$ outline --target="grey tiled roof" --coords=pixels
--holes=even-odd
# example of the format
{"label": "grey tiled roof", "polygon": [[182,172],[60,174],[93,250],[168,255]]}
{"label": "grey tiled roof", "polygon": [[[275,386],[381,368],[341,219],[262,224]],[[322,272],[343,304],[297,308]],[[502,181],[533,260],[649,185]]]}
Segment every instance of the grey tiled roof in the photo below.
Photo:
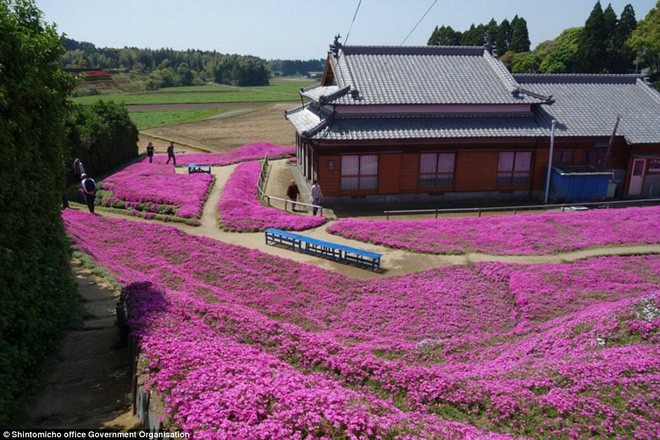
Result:
{"label": "grey tiled roof", "polygon": [[555,136],[610,136],[614,128],[617,116],[621,116],[617,134],[623,136],[629,144],[660,143],[660,94],[643,81],[635,76],[627,75],[514,75],[515,79],[525,88],[541,94],[552,94],[556,101],[553,105],[536,108],[539,125],[549,129],[552,119],[558,120]]}
{"label": "grey tiled roof", "polygon": [[331,98],[339,94],[345,93],[349,89],[340,89],[337,85],[327,86],[317,86],[319,85],[310,87],[301,90],[301,95],[310,99],[317,102]]}
{"label": "grey tiled roof", "polygon": [[[287,112],[287,117],[300,133],[306,132],[310,138],[337,141],[364,140],[441,139],[445,138],[518,137],[542,137],[546,135],[545,131],[539,128],[533,116],[515,117],[465,117],[374,117],[338,119],[321,121],[311,107],[306,107]],[[312,125],[317,122],[316,126]]]}
{"label": "grey tiled roof", "polygon": [[350,87],[351,93],[341,94],[333,99],[331,103],[348,105],[413,104],[512,104],[545,102],[544,98],[517,93],[517,83],[506,69],[482,47],[462,47],[428,46],[414,47],[340,46],[336,56],[330,56],[338,88]]}
{"label": "grey tiled roof", "polygon": [[[443,47],[439,46],[409,47],[347,46],[336,45],[328,58],[334,77],[334,84],[311,87],[300,92],[312,101],[300,108],[286,112],[286,116],[301,135],[314,139],[337,140],[365,140],[438,139],[480,137],[550,137],[552,119],[558,120],[556,137],[610,137],[618,115],[620,120],[616,135],[623,136],[630,145],[660,143],[660,94],[636,76],[622,75],[511,75],[499,61],[481,47]],[[455,106],[474,104],[476,113],[482,105],[504,105],[501,110],[506,112],[507,104],[530,104],[531,116],[446,115],[423,113],[425,108],[434,109],[433,104]],[[414,116],[392,116],[392,110],[418,104],[421,113]],[[361,111],[332,113],[333,105],[351,106],[370,105]],[[389,105],[386,112],[379,112],[380,105]]]}
{"label": "grey tiled roof", "polygon": [[286,111],[285,116],[294,126],[299,133],[304,133],[308,136],[326,126],[328,120],[327,116],[323,115],[315,105],[312,103],[301,107]]}

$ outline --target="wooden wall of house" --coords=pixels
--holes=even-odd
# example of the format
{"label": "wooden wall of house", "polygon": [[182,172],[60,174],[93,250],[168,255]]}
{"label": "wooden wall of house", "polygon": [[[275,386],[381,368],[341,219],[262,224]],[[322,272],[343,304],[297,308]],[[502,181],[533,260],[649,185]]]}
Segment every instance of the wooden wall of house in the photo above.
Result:
{"label": "wooden wall of house", "polygon": [[318,156],[318,162],[317,177],[321,186],[324,196],[336,196],[340,195],[341,189],[341,158],[339,155],[333,156]]}
{"label": "wooden wall of house", "polygon": [[[350,146],[334,146],[323,152],[318,156],[316,173],[326,196],[342,196],[376,194],[384,195],[393,194],[409,194],[430,192],[428,188],[419,189],[419,152],[443,149],[438,145],[397,145],[389,147],[375,144],[361,146],[358,151]],[[446,146],[448,151],[456,151],[455,174],[454,186],[445,192],[469,192],[527,190],[534,191],[542,191],[545,185],[549,153],[549,140],[545,140],[533,140],[505,141],[498,145],[482,141],[460,146],[455,143]],[[367,191],[355,191],[347,192],[341,190],[341,152],[353,151],[357,154],[372,152],[379,155],[378,188],[377,192]],[[515,151],[532,151],[532,164],[529,183],[509,186],[501,186],[497,184],[497,177],[500,151]],[[588,152],[603,148],[604,138],[576,139],[560,138],[555,145],[555,149],[569,149],[573,151],[571,165],[584,165]],[[629,160],[628,148],[623,139],[617,139],[610,153],[609,168],[627,169]]]}
{"label": "wooden wall of house", "polygon": [[474,151],[457,152],[455,167],[455,186],[454,191],[459,192],[484,191],[493,190],[496,184],[498,164],[499,159],[498,152]]}
{"label": "wooden wall of house", "polygon": [[419,176],[419,154],[413,153],[405,153],[400,155],[401,159],[400,186],[401,193],[417,193]]}
{"label": "wooden wall of house", "polygon": [[[588,157],[591,152],[599,151],[605,156],[609,139],[601,138],[576,139],[572,138],[558,138],[555,143],[555,150],[572,150],[572,161],[569,163],[564,163],[564,165],[584,165],[589,164]],[[605,168],[626,169],[629,158],[629,148],[623,138],[616,138],[611,148],[608,162]],[[549,150],[549,142],[539,146],[541,152]],[[546,166],[547,164],[547,155],[546,157]],[[596,165],[592,162],[591,165]]]}
{"label": "wooden wall of house", "polygon": [[549,155],[549,149],[542,148],[535,151],[533,157],[533,167],[531,171],[531,190],[544,190],[547,177],[547,171]]}
{"label": "wooden wall of house", "polygon": [[397,194],[401,192],[401,172],[402,166],[400,153],[381,153],[379,156],[378,171],[378,193],[383,195],[390,194]]}

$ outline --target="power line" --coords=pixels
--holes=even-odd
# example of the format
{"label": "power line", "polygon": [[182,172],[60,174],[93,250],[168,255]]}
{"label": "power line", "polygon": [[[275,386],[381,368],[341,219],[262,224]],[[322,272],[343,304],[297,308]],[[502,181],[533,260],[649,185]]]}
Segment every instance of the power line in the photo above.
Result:
{"label": "power line", "polygon": [[358,4],[356,9],[351,23],[345,39],[344,38],[344,43],[345,45],[348,41],[348,39],[354,23],[356,19],[362,0],[359,0]]}
{"label": "power line", "polygon": [[413,28],[404,39],[401,43],[400,45],[403,45],[418,26],[435,5],[436,4],[438,0],[435,0],[420,19],[415,25]]}

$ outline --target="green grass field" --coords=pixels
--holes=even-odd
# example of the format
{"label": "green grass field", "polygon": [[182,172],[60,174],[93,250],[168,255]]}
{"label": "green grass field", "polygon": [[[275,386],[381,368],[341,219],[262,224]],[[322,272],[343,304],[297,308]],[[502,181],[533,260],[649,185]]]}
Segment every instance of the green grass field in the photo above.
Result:
{"label": "green grass field", "polygon": [[139,130],[157,127],[204,120],[218,115],[229,110],[226,104],[235,103],[258,102],[277,102],[300,101],[299,88],[311,86],[317,81],[303,78],[272,78],[270,86],[254,87],[238,87],[226,85],[211,85],[168,88],[153,92],[124,93],[108,90],[99,95],[72,98],[73,102],[80,104],[92,104],[100,100],[119,102],[129,105],[162,104],[208,104],[213,103],[224,104],[218,108],[200,109],[152,110],[129,111],[129,115]]}
{"label": "green grass field", "polygon": [[90,96],[85,96],[73,98],[73,102],[81,104],[91,104],[100,100],[120,102],[127,104],[183,104],[206,103],[255,102],[273,102],[296,101],[300,99],[298,92],[300,88],[312,85],[316,81],[303,78],[299,79],[273,78],[269,86],[251,87],[240,87],[224,85],[213,85],[167,88],[152,92],[130,93],[112,93]]}
{"label": "green grass field", "polygon": [[157,111],[132,111],[128,114],[137,127],[140,130],[162,126],[178,124],[203,120],[216,116],[224,112],[228,111],[228,109],[202,109],[200,110],[179,110]]}

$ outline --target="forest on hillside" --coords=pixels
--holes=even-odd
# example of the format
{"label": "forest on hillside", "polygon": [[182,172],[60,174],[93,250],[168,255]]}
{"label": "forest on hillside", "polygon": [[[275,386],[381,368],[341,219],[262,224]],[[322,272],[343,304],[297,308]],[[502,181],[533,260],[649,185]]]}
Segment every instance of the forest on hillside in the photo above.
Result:
{"label": "forest on hillside", "polygon": [[147,76],[146,89],[155,90],[164,87],[198,85],[210,82],[239,86],[257,86],[268,85],[271,75],[286,76],[300,75],[323,70],[324,60],[272,60],[268,61],[252,56],[222,54],[215,51],[190,50],[180,51],[166,48],[156,49],[125,47],[120,49],[112,48],[100,48],[89,42],[80,42],[63,37],[62,42],[66,52],[61,61],[61,66],[68,70],[99,70],[131,72]]}
{"label": "forest on hillside", "polygon": [[[639,22],[630,3],[617,15],[610,3],[604,10],[598,0],[583,27],[569,28],[560,33],[555,39],[543,42],[532,50],[526,19],[517,15],[510,21],[506,18],[499,23],[493,19],[485,24],[473,25],[463,33],[448,26],[436,26],[428,40],[428,45],[490,46],[510,71],[517,73],[634,73],[643,74],[657,81],[660,70],[660,37],[657,30],[660,26],[660,2]],[[100,69],[110,71],[132,72],[146,78],[145,86],[149,91],[164,87],[198,85],[211,82],[239,86],[253,86],[268,85],[272,76],[305,75],[323,70],[325,60],[266,60],[252,56],[222,54],[215,51],[129,48],[98,48],[94,44],[63,38],[62,42],[66,51],[61,60],[62,67],[71,70]]]}

